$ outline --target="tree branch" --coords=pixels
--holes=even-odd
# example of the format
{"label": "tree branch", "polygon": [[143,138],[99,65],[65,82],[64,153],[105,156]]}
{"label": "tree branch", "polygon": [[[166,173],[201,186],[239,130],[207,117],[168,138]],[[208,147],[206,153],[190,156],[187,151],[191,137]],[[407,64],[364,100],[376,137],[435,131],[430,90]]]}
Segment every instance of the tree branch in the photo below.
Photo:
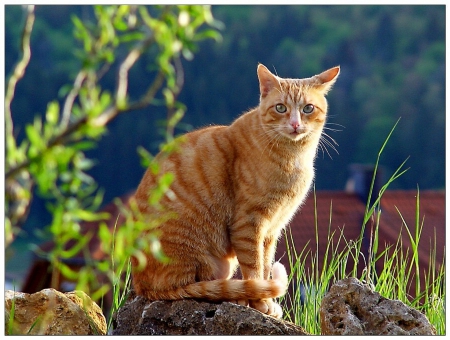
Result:
{"label": "tree branch", "polygon": [[[131,111],[141,109],[149,105],[154,98],[157,92],[161,87],[165,78],[163,71],[159,71],[153,82],[143,97],[138,101],[120,110],[117,106],[112,106],[106,110],[97,117],[92,119],[89,121],[87,116],[86,116],[67,126],[65,130],[61,131],[58,135],[54,136],[45,147],[45,151],[55,146],[61,144],[74,133],[80,129],[80,128],[89,123],[97,127],[105,126],[120,114]],[[40,154],[34,158],[30,158],[10,169],[6,173],[5,178],[9,178],[15,176],[18,172],[27,167],[40,158]]]}
{"label": "tree branch", "polygon": [[63,110],[60,126],[61,129],[66,129],[69,123],[72,110],[73,104],[80,90],[82,84],[86,77],[86,73],[82,70],[78,74],[74,82],[74,85],[72,89],[66,98]]}
{"label": "tree branch", "polygon": [[16,145],[13,129],[14,130],[11,109],[11,104],[14,97],[16,85],[20,79],[24,76],[26,68],[28,65],[31,57],[30,38],[35,18],[34,11],[34,5],[27,5],[27,16],[22,35],[22,59],[17,64],[8,82],[7,91],[5,97],[5,130],[7,150],[12,151]]}
{"label": "tree branch", "polygon": [[125,59],[120,66],[118,74],[118,81],[116,93],[116,102],[118,107],[122,107],[126,102],[126,97],[128,93],[128,75],[131,68],[141,56],[144,51],[155,41],[153,35],[151,35],[137,47],[130,51]]}

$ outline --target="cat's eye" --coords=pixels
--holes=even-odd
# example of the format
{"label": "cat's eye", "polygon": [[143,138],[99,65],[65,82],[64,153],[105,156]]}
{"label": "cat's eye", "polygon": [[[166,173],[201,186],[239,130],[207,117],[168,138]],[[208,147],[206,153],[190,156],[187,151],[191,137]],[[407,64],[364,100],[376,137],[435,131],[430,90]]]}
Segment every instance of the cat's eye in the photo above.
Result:
{"label": "cat's eye", "polygon": [[303,108],[303,112],[306,114],[309,114],[313,112],[314,108],[314,105],[310,104],[308,104]]}
{"label": "cat's eye", "polygon": [[275,107],[277,112],[280,113],[285,113],[287,111],[287,107],[283,104],[277,104]]}

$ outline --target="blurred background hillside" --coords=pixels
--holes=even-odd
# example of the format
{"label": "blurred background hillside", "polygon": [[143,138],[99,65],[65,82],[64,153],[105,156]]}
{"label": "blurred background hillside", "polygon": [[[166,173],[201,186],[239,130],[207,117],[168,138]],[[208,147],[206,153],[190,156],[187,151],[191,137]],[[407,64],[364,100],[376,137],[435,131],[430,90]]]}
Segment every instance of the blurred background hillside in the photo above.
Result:
{"label": "blurred background hillside", "polygon": [[[373,163],[385,138],[397,120],[401,119],[380,160],[388,176],[409,156],[406,166],[411,169],[391,185],[390,189],[445,189],[445,6],[368,6],[364,5],[350,6],[218,6],[211,7],[214,17],[224,23],[223,42],[206,41],[201,43],[192,61],[183,60],[184,86],[179,98],[188,108],[177,133],[213,124],[229,124],[242,113],[258,104],[259,94],[256,68],[259,61],[281,77],[296,78],[309,77],[335,65],[341,65],[341,74],[329,97],[329,127],[340,131],[326,131],[338,142],[337,153],[328,147],[329,155],[320,151],[316,164],[316,190],[343,190],[348,176],[348,165],[354,163]],[[19,140],[24,137],[24,125],[33,121],[34,116],[45,113],[48,101],[61,97],[61,89],[72,82],[80,63],[76,57],[71,16],[75,14],[82,19],[93,17],[92,6],[37,6],[35,26],[31,38],[32,58],[24,78],[18,84],[12,107],[13,117]],[[135,189],[145,170],[141,165],[136,151],[139,145],[155,153],[162,138],[160,131],[164,124],[165,110],[150,109],[119,116],[109,127],[109,133],[88,156],[97,162],[90,173],[105,191],[104,204]],[[21,6],[5,6],[5,73],[7,78],[18,58],[20,36],[24,18]],[[43,201],[35,196],[28,220],[16,244],[35,238],[35,230],[45,227],[51,221]],[[146,70],[145,58],[132,69],[130,92],[140,96]],[[104,78],[103,85],[113,87],[115,79]]]}

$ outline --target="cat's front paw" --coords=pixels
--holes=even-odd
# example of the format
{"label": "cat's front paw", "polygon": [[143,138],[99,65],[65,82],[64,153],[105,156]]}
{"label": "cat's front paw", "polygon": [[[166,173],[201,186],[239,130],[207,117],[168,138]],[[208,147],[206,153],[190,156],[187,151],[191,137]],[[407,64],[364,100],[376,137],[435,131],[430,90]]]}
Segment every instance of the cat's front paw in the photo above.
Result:
{"label": "cat's front paw", "polygon": [[275,302],[271,299],[263,299],[259,300],[250,300],[250,307],[251,307],[263,313],[277,318],[281,318],[282,316],[282,309],[280,305]]}
{"label": "cat's front paw", "polygon": [[229,301],[229,302],[239,305],[247,307],[249,306],[249,300],[245,299],[246,300],[233,300]]}

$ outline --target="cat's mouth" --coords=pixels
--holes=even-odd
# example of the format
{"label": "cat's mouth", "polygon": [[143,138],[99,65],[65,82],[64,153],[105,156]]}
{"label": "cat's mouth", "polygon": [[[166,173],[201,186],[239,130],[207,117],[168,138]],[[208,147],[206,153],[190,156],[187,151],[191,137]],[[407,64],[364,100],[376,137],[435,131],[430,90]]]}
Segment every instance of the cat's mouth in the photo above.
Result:
{"label": "cat's mouth", "polygon": [[297,141],[302,139],[305,138],[307,134],[306,131],[299,131],[295,130],[288,133],[288,137],[292,140]]}
{"label": "cat's mouth", "polygon": [[289,136],[290,137],[295,140],[298,140],[306,136],[307,134],[307,133],[306,129],[295,129],[288,132]]}
{"label": "cat's mouth", "polygon": [[302,139],[306,137],[308,135],[308,131],[305,129],[294,129],[287,127],[282,128],[284,129],[278,129],[278,132],[283,135],[287,138],[293,141],[297,141]]}

